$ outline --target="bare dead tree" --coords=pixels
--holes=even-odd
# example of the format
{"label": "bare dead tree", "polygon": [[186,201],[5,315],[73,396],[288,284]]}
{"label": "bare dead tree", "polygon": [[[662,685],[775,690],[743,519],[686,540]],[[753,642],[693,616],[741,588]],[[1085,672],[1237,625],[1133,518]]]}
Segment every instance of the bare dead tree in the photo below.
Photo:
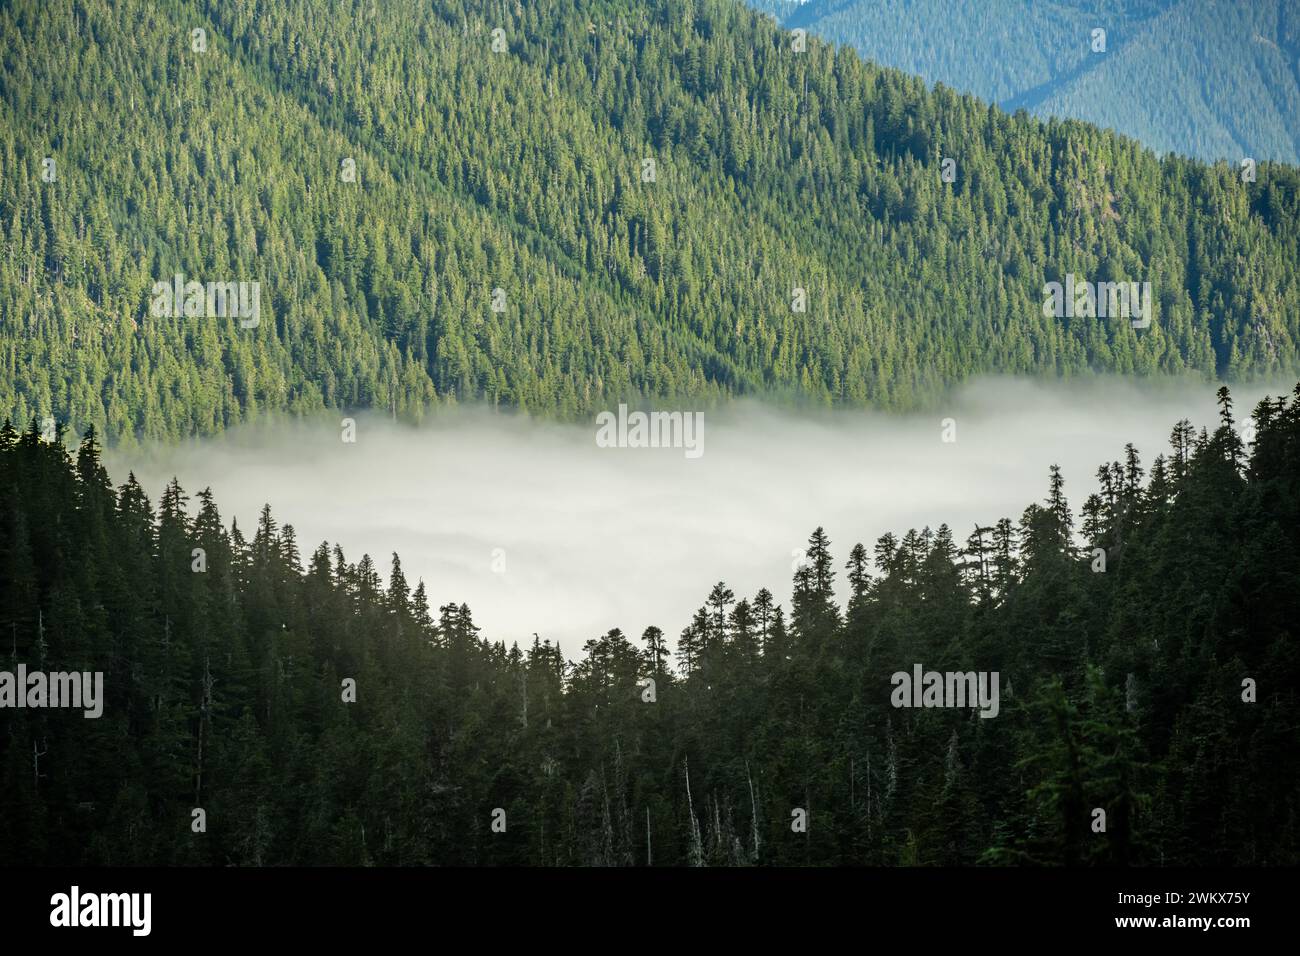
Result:
{"label": "bare dead tree", "polygon": [[690,788],[688,758],[684,758],[685,780],[688,799],[688,809],[691,820],[691,828],[692,842],[690,854],[691,866],[703,866],[703,853],[699,828],[694,810]]}
{"label": "bare dead tree", "polygon": [[760,840],[756,802],[755,794],[748,760],[745,761],[748,785],[751,799],[751,820],[753,844],[753,857],[756,862],[759,857],[760,853]]}
{"label": "bare dead tree", "polygon": [[210,669],[209,659],[205,654],[204,672],[202,680],[202,692],[200,706],[200,714],[195,791],[195,806],[201,806],[201,791],[204,767],[203,763],[204,753],[205,732],[210,722],[210,712],[214,682]]}
{"label": "bare dead tree", "polygon": [[34,792],[38,793],[39,789],[39,780],[42,776],[39,771],[39,762],[40,758],[48,754],[48,745],[46,739],[42,739],[39,747],[45,749],[39,749],[37,744],[33,741],[33,771],[34,777],[33,782],[34,788]]}

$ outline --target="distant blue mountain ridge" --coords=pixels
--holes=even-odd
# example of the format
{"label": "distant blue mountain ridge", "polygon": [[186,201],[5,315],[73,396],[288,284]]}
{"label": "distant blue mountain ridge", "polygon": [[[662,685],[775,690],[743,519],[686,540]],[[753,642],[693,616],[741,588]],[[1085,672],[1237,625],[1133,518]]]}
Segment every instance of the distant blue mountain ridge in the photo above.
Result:
{"label": "distant blue mountain ridge", "polygon": [[1159,152],[1173,152],[1207,160],[1273,159],[1294,163],[1300,161],[1300,0],[845,0],[750,0],[751,6],[773,15],[782,25],[854,47],[867,58],[996,103],[1010,111],[1023,108],[1037,115],[1080,119],[1132,136]]}

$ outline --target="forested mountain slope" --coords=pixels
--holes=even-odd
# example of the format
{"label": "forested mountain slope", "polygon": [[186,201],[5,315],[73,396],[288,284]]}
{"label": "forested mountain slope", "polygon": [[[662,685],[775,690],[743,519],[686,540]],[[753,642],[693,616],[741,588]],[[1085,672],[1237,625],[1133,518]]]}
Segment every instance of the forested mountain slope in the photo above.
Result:
{"label": "forested mountain slope", "polygon": [[[815,41],[795,53],[790,34],[733,0],[652,0],[636,10],[601,0],[511,5],[485,14],[478,3],[389,0],[201,3],[196,0],[19,0],[0,9],[0,405],[21,422],[47,414],[115,440],[212,432],[260,410],[371,406],[414,417],[435,402],[481,399],[572,417],[638,394],[701,404],[741,392],[800,397],[815,402],[909,406],[976,372],[1181,372],[1228,377],[1282,372],[1300,365],[1300,177],[1294,167],[1261,163],[1256,183],[1243,183],[1236,168],[1157,158],[1134,142],[1081,124],[1020,119]],[[1152,283],[1156,314],[1147,329],[1114,319],[1044,317],[1043,285],[1067,277]],[[260,321],[151,315],[154,284],[179,274],[203,282],[260,282]],[[944,157],[956,160],[955,182],[940,179]]]}
{"label": "forested mountain slope", "polygon": [[[434,621],[424,583],[412,589],[395,554],[386,587],[369,556],[354,562],[323,544],[303,561],[294,533],[266,508],[250,538],[223,523],[212,495],[200,492],[196,517],[173,482],[155,511],[132,476],[114,491],[90,434],[74,460],[35,430],[0,429],[0,670],[103,672],[102,716],[86,720],[78,710],[0,708],[0,864],[535,864],[976,864],[1294,865],[1300,861],[1299,662],[1295,631],[1300,608],[1300,391],[1257,407],[1253,448],[1244,445],[1225,390],[1220,425],[1210,434],[1180,422],[1148,476],[1133,446],[1098,472],[1100,487],[1074,515],[1055,467],[1045,501],[958,541],[946,525],[853,547],[841,572],[822,528],[812,535],[787,614],[765,589],[749,599],[718,583],[668,656],[660,628],[645,628],[640,651],[618,628],[588,642],[574,665],[547,639],[512,647],[480,637],[469,608],[447,600]],[[998,710],[895,708],[891,673],[925,670],[998,672]],[[846,607],[833,599],[837,573],[851,586]],[[1094,832],[1095,809],[1106,811],[1106,832]]]}
{"label": "forested mountain slope", "polygon": [[[788,28],[804,28],[827,39],[850,44],[869,59],[996,102],[1011,111],[1023,107],[1041,116],[1068,117],[1098,124],[1137,138],[1153,148],[1208,159],[1266,158],[1296,163],[1300,155],[1300,4],[1293,0],[811,0],[803,4],[778,0],[751,0],[753,6],[775,14]],[[1093,29],[1105,29],[1105,48],[1094,49]]]}

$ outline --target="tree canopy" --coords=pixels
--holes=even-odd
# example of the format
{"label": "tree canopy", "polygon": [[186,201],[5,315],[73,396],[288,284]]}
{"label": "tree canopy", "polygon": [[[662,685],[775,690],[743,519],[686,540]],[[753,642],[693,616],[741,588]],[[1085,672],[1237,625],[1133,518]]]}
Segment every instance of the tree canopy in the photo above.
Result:
{"label": "tree canopy", "polygon": [[[1298,368],[1300,177],[1293,166],[1261,162],[1251,183],[1234,167],[1157,156],[1134,141],[1083,123],[1014,115],[812,39],[799,51],[791,34],[732,0],[651,0],[632,13],[609,0],[570,0],[487,9],[461,0],[307,0],[260,2],[18,0],[0,9],[0,405],[19,422],[47,415],[116,442],[211,433],[264,411],[372,407],[413,419],[438,402],[479,400],[561,417],[583,416],[634,395],[702,404],[745,393],[822,404],[912,407],[973,374],[1185,373],[1228,381]],[[1091,281],[1151,282],[1155,314],[1147,329],[1118,320],[1043,315],[1043,285],[1070,275]],[[152,314],[155,283],[259,282],[260,321]]]}
{"label": "tree canopy", "polygon": [[[841,569],[824,528],[812,533],[788,614],[766,589],[748,598],[717,582],[673,649],[658,626],[593,636],[573,659],[540,635],[522,648],[480,634],[469,608],[407,577],[393,554],[386,584],[370,556],[350,562],[336,546],[301,552],[293,529],[264,508],[255,529],[227,528],[209,491],[190,498],[173,480],[155,508],[132,475],[114,490],[91,432],[73,457],[37,430],[0,429],[0,667],[103,672],[103,716],[53,709],[0,709],[0,864],[450,864],[617,865],[1024,864],[1295,865],[1300,859],[1296,622],[1300,585],[1300,388],[1254,409],[1247,444],[1225,388],[1215,429],[1173,428],[1170,451],[1144,466],[1135,448],[1103,467],[1076,526],[1064,475],[1052,468],[1045,500],[962,538],[944,524],[853,547]],[[933,671],[997,672],[1002,699],[994,720],[969,708],[901,709],[891,705],[891,674],[921,665]],[[852,598],[839,607],[832,586],[843,574]]]}

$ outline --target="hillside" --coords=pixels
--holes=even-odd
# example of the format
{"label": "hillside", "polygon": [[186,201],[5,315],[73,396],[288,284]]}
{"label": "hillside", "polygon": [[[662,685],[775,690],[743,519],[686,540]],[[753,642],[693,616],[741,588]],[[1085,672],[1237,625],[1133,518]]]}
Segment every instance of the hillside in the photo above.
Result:
{"label": "hillside", "polygon": [[[1023,107],[1040,116],[1080,119],[1132,136],[1155,149],[1209,160],[1271,159],[1294,163],[1300,159],[1300,7],[1295,0],[1058,0],[1032,3],[1019,0],[815,0],[801,4],[776,0],[752,0],[752,5],[775,15],[789,28],[800,27],[832,41],[851,44],[869,59],[995,102],[1012,111]],[[1092,30],[1106,29],[1105,52],[1092,50]]]}
{"label": "hillside", "polygon": [[[571,418],[635,395],[700,404],[739,394],[906,408],[975,373],[1183,372],[1229,378],[1285,372],[1300,365],[1300,177],[1294,167],[1261,163],[1256,183],[1242,183],[1235,168],[1158,158],[1134,142],[1085,125],[1016,117],[815,41],[801,54],[771,21],[730,0],[650,1],[634,19],[606,0],[572,0],[507,8],[501,24],[471,3],[392,0],[202,3],[194,0],[20,0],[0,10],[0,263],[0,406],[22,423],[48,414],[116,441],[210,433],[263,410],[375,407],[413,418],[437,403],[475,399]],[[1147,329],[1123,321],[1043,316],[1043,285],[1069,276],[1152,283],[1156,315]],[[152,315],[154,285],[178,275],[203,282],[259,282],[259,321]],[[943,157],[957,160],[955,182],[940,180]]]}

